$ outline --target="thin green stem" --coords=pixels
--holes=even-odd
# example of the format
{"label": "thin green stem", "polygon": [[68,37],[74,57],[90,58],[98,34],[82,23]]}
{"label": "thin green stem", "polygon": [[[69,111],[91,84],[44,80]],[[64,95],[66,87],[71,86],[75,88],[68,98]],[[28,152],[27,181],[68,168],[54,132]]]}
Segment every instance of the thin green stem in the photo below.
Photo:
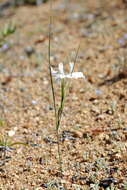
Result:
{"label": "thin green stem", "polygon": [[61,175],[63,172],[62,163],[62,159],[60,147],[59,136],[59,130],[61,122],[61,120],[63,112],[65,99],[65,87],[66,87],[64,79],[61,81],[61,99],[60,106],[57,113],[57,121],[56,125],[57,137],[58,146],[58,150],[59,162]]}
{"label": "thin green stem", "polygon": [[59,139],[60,141],[59,136],[59,128],[57,131],[57,143],[58,147],[57,145],[58,151],[58,155],[59,159],[58,157],[59,163],[59,167],[61,168],[59,168],[62,175],[63,171],[62,164],[62,159],[60,147],[60,143]]}
{"label": "thin green stem", "polygon": [[80,42],[79,45],[76,51],[76,54],[74,60],[74,65],[71,73],[73,73],[75,66],[78,56],[80,47]]}
{"label": "thin green stem", "polygon": [[48,58],[49,68],[50,80],[52,92],[53,100],[55,115],[55,119],[57,116],[57,111],[56,106],[55,93],[53,79],[51,69],[51,58],[50,60],[51,54],[51,34],[52,20],[52,12],[51,14],[52,8],[52,1],[50,1],[50,14],[49,29],[49,37],[48,52]]}
{"label": "thin green stem", "polygon": [[57,128],[55,129],[59,129],[62,116],[64,107],[65,97],[65,89],[66,85],[64,79],[61,81],[61,99],[60,106],[57,113],[57,126],[56,124]]}
{"label": "thin green stem", "polygon": [[57,145],[58,149],[59,165],[61,174],[62,174],[62,161],[60,148],[59,135],[60,119],[61,121],[61,115],[59,119],[59,109],[57,113],[57,110],[56,104],[55,93],[53,79],[51,69],[51,58],[50,60],[51,54],[51,43],[52,27],[51,29],[52,25],[52,0],[50,0],[50,14],[49,29],[49,38],[48,51],[48,55],[49,61],[48,59],[49,66],[49,70],[50,80],[52,92],[53,100],[54,108],[56,123],[57,143],[58,141]]}

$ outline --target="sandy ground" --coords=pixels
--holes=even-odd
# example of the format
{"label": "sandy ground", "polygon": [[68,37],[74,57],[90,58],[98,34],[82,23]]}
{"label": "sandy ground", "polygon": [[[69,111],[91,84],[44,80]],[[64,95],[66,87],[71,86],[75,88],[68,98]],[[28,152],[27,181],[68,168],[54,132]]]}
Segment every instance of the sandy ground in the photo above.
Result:
{"label": "sandy ground", "polygon": [[[68,63],[74,60],[77,49],[80,43],[80,48],[76,65],[75,70],[83,72],[87,79],[71,80],[69,91],[67,95],[60,131],[60,144],[63,166],[63,176],[60,176],[57,149],[57,142],[55,128],[55,122],[48,68],[48,45],[49,19],[50,11],[48,2],[38,7],[34,6],[27,6],[16,8],[6,10],[0,19],[0,29],[10,22],[16,24],[16,32],[6,38],[5,44],[8,44],[8,48],[0,47],[0,115],[1,141],[21,142],[29,145],[27,146],[21,145],[11,146],[12,150],[7,151],[5,155],[2,149],[0,152],[1,156],[0,161],[0,190],[40,190],[47,189],[53,190],[57,189],[66,190],[101,190],[105,189],[110,190],[127,190],[127,53],[127,7],[126,2],[118,0],[85,0],[73,0],[67,1],[61,0],[53,2],[53,11],[52,9],[53,20],[52,29],[53,35],[51,43],[51,63],[55,70],[59,63],[63,62],[68,71]],[[59,84],[55,83],[56,99],[58,103],[60,99]],[[11,137],[9,137],[9,131],[13,131],[16,133]]]}

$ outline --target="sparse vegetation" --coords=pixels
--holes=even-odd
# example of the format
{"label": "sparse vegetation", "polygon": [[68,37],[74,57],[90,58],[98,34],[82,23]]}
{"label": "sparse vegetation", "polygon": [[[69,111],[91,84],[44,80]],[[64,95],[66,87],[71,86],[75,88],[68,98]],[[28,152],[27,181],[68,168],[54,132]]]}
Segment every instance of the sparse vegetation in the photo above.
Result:
{"label": "sparse vegetation", "polygon": [[8,24],[6,24],[2,30],[0,32],[0,47],[4,45],[6,41],[6,37],[10,35],[15,32],[16,28],[16,26],[14,24],[10,23]]}
{"label": "sparse vegetation", "polygon": [[[0,52],[0,190],[41,190],[45,189],[52,190],[127,190],[127,118],[126,110],[127,112],[126,94],[127,96],[126,49],[127,38],[126,29],[126,2],[118,0],[101,0],[77,1],[55,0],[50,10],[50,0],[40,6],[29,6],[31,3],[35,5],[37,1],[22,1],[25,5],[2,10],[0,5],[0,45],[1,43]],[[6,49],[6,44],[12,44],[11,48]],[[2,51],[4,47],[7,51]],[[80,77],[82,79],[75,80]]]}

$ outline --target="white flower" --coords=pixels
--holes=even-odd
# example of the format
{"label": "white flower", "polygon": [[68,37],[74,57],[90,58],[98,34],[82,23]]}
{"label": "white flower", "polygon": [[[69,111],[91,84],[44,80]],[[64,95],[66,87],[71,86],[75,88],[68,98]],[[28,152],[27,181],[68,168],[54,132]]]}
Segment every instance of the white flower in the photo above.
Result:
{"label": "white flower", "polygon": [[70,67],[70,73],[69,74],[65,74],[64,70],[63,63],[60,63],[58,67],[58,71],[56,71],[51,67],[52,76],[53,76],[57,79],[55,80],[60,80],[65,78],[69,78],[69,79],[73,78],[76,79],[81,78],[85,78],[85,77],[82,72],[73,72],[74,68],[74,63],[71,62],[69,63]]}

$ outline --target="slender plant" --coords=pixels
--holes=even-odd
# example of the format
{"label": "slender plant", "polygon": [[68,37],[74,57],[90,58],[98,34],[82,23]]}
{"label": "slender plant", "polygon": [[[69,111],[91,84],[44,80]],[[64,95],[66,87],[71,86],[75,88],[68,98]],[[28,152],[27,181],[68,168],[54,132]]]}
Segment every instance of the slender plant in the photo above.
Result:
{"label": "slender plant", "polygon": [[[16,145],[22,145],[27,146],[28,144],[21,142],[14,141],[16,142],[12,141],[12,140],[9,136],[0,134],[0,152],[3,153],[3,159],[5,159],[8,151],[10,151],[14,149],[12,148]],[[11,131],[10,131],[11,133],[13,132]]]}
{"label": "slender plant", "polygon": [[[60,117],[62,116],[62,111],[60,114],[60,110],[59,108],[59,113],[58,113],[56,105],[56,102],[55,93],[53,79],[52,73],[51,60],[51,45],[52,29],[51,31],[52,27],[52,1],[50,1],[50,16],[49,20],[50,18],[49,23],[49,38],[48,53],[48,61],[49,71],[50,81],[52,93],[53,101],[54,109],[55,117],[56,127],[57,141],[58,149],[59,163],[61,174],[62,172],[62,163],[60,150],[59,137],[59,133],[60,119],[61,121]],[[62,103],[61,104],[62,106]]]}
{"label": "slender plant", "polygon": [[6,24],[2,30],[0,32],[0,47],[7,41],[5,40],[7,36],[11,35],[12,34],[16,31],[16,26],[14,24],[10,23],[8,24]]}
{"label": "slender plant", "polygon": [[[81,78],[85,78],[85,77],[82,72],[74,72],[74,69],[78,55],[79,50],[80,46],[79,44],[79,46],[76,52],[76,53],[75,57],[74,62],[69,63],[70,67],[70,72],[67,74],[65,74],[64,69],[63,63],[60,63],[58,67],[58,71],[56,71],[52,68],[51,63],[51,47],[52,29],[52,0],[50,2],[50,13],[49,30],[49,37],[48,54],[48,62],[49,72],[51,87],[53,100],[54,110],[55,120],[55,124],[57,140],[58,152],[59,164],[59,168],[61,175],[63,174],[62,161],[62,159],[60,147],[60,138],[59,131],[61,123],[62,115],[63,115],[64,105],[66,97],[66,90],[68,86],[67,79],[69,79],[76,78],[74,79]],[[55,93],[54,82],[53,78],[54,76],[56,80],[59,81],[60,85],[60,93],[61,99],[58,107],[56,104],[56,98]]]}

